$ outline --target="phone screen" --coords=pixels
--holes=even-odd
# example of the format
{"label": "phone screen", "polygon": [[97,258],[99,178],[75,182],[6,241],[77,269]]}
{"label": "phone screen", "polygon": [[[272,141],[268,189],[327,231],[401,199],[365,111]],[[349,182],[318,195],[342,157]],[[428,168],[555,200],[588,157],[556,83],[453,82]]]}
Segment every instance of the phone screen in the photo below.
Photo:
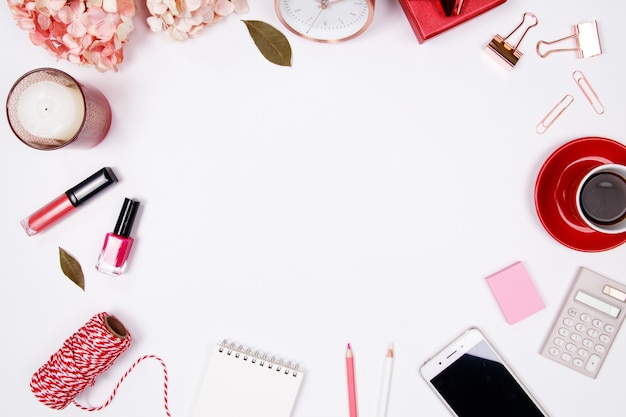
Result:
{"label": "phone screen", "polygon": [[539,408],[509,371],[486,341],[480,340],[429,381],[459,417],[546,417]]}

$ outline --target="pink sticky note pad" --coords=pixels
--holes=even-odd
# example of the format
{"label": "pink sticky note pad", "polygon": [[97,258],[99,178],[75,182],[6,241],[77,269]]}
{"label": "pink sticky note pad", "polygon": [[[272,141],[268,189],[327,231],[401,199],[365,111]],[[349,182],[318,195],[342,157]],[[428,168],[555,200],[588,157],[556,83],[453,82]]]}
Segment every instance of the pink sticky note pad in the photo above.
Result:
{"label": "pink sticky note pad", "polygon": [[531,278],[522,262],[518,261],[506,268],[486,278],[488,284],[508,324],[513,324],[527,317],[544,308],[545,306]]}

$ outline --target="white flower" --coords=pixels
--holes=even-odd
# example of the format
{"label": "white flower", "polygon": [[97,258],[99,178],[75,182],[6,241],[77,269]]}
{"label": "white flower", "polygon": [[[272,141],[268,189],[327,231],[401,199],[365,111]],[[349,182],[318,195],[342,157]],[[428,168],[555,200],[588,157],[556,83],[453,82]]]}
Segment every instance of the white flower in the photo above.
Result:
{"label": "white flower", "polygon": [[147,22],[150,28],[153,32],[158,32],[162,31],[166,28],[162,19],[156,16],[151,16],[147,18]]}
{"label": "white flower", "polygon": [[[172,39],[180,41],[199,36],[205,26],[214,24],[224,17],[232,13],[247,13],[249,9],[247,0],[147,0],[146,4],[151,16],[147,18],[147,23],[150,29],[155,32],[166,31]],[[102,1],[106,2],[112,0],[90,0],[94,1]]]}
{"label": "white flower", "polygon": [[231,0],[234,4],[235,8],[234,12],[237,14],[244,14],[248,12],[249,10],[248,0]]}

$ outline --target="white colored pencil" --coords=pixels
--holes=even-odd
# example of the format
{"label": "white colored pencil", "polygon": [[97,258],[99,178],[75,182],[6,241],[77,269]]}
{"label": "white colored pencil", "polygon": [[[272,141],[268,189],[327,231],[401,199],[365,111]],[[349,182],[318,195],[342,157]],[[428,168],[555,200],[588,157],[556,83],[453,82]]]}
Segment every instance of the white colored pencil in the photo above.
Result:
{"label": "white colored pencil", "polygon": [[386,417],[388,405],[392,373],[393,368],[394,354],[393,346],[394,345],[390,344],[385,357],[379,400],[377,413],[377,417]]}

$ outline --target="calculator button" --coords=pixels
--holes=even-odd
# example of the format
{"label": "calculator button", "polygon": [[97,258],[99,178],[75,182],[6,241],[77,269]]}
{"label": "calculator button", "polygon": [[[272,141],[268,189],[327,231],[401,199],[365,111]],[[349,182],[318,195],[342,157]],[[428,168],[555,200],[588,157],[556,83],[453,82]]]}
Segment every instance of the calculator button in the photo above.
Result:
{"label": "calculator button", "polygon": [[587,329],[586,328],[583,324],[579,323],[577,323],[575,327],[577,331],[582,332],[583,332]]}
{"label": "calculator button", "polygon": [[594,319],[592,322],[593,326],[600,328],[603,326],[603,322],[602,321],[598,319]]}
{"label": "calculator button", "polygon": [[568,314],[573,317],[578,317],[578,313],[579,314],[577,310],[573,308],[569,308],[568,310]]}
{"label": "calculator button", "polygon": [[578,367],[582,367],[584,364],[584,363],[580,358],[576,358],[573,360],[573,364]]}
{"label": "calculator button", "polygon": [[571,355],[567,353],[563,353],[561,356],[561,358],[562,360],[567,362],[571,361],[572,357]]}
{"label": "calculator button", "polygon": [[549,353],[554,356],[558,356],[560,352],[559,351],[557,348],[553,347],[552,346],[549,350]]}
{"label": "calculator button", "polygon": [[560,328],[558,331],[559,335],[564,336],[562,337],[567,337],[570,333],[567,329],[563,328]]}
{"label": "calculator button", "polygon": [[599,336],[599,340],[603,343],[609,343],[611,339],[608,335],[604,334],[602,334]]}
{"label": "calculator button", "polygon": [[585,366],[585,369],[589,372],[593,372],[597,369],[600,364],[600,357],[594,354],[592,355],[591,355]]}
{"label": "calculator button", "polygon": [[609,333],[613,333],[615,331],[615,327],[613,325],[609,324],[607,324],[606,326],[605,324],[604,330]]}
{"label": "calculator button", "polygon": [[585,322],[589,322],[591,320],[591,316],[585,313],[584,313],[580,315],[580,319]]}
{"label": "calculator button", "polygon": [[570,338],[571,338],[571,340],[575,342],[579,342],[582,338],[579,334],[575,333],[573,333]]}
{"label": "calculator button", "polygon": [[594,329],[589,329],[587,333],[587,335],[594,338],[598,336],[599,333]]}
{"label": "calculator button", "polygon": [[576,345],[571,343],[567,343],[565,347],[566,347],[566,350],[570,351],[568,352],[572,352],[576,351]]}
{"label": "calculator button", "polygon": [[589,356],[589,352],[586,350],[582,348],[581,347],[578,351],[578,355],[581,357],[585,358]]}
{"label": "calculator button", "polygon": [[594,350],[599,353],[603,353],[606,352],[606,347],[603,345],[602,345],[599,344],[594,346]]}
{"label": "calculator button", "polygon": [[586,347],[593,347],[593,341],[592,341],[589,339],[584,339],[582,342],[582,344]]}
{"label": "calculator button", "polygon": [[563,324],[566,326],[570,327],[574,325],[574,320],[568,317],[565,317],[563,321]]}
{"label": "calculator button", "polygon": [[565,344],[563,339],[557,337],[557,338],[554,339],[554,345],[559,346],[563,346]]}

